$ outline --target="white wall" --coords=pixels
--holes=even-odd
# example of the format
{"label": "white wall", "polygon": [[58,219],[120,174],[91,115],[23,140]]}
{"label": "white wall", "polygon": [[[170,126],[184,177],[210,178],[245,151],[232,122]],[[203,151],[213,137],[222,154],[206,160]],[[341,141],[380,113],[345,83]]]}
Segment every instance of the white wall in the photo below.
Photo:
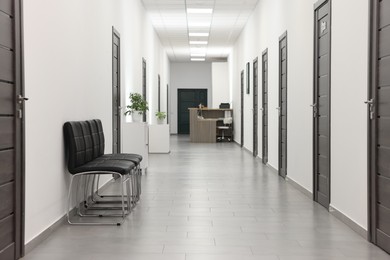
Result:
{"label": "white wall", "polygon": [[209,107],[218,108],[220,103],[230,103],[231,98],[230,94],[229,81],[229,70],[228,63],[226,62],[215,62],[213,63],[212,64],[212,100],[211,107],[209,104]]}
{"label": "white wall", "polygon": [[[169,60],[165,52],[160,43],[160,41],[152,26],[151,22],[143,8],[141,1],[123,1],[126,7],[123,11],[124,22],[131,33],[125,34],[126,45],[122,48],[128,58],[124,62],[124,67],[123,71],[130,71],[125,79],[125,93],[122,97],[122,103],[128,105],[129,103],[129,96],[131,92],[142,93],[142,59],[146,59],[147,77],[146,81],[147,89],[147,100],[149,104],[149,110],[147,113],[147,121],[150,123],[156,123],[155,113],[158,108],[158,76],[160,73],[161,83],[161,111],[167,111],[166,104],[166,90],[170,75],[170,68]],[[132,118],[128,117],[123,120],[130,122]]]}
{"label": "white wall", "polygon": [[[367,120],[367,107],[364,103],[367,98],[368,66],[369,1],[363,0],[345,0],[343,1],[332,1],[332,70],[331,79],[332,85],[331,94],[332,98],[331,115],[331,188],[331,206],[342,212],[361,226],[367,230]],[[352,5],[354,6],[354,12],[348,11]],[[344,18],[347,11],[349,19]]]}
{"label": "white wall", "polygon": [[212,68],[211,63],[207,62],[172,62],[170,65],[170,80],[171,84],[170,89],[170,123],[171,133],[177,134],[178,130],[177,123],[178,97],[177,95],[178,89],[208,89],[208,107],[212,102]]}
{"label": "white wall", "polygon": [[[313,120],[311,107],[313,96],[313,5],[316,1],[298,0],[294,1],[284,0],[261,0],[239,38],[228,60],[232,83],[235,130],[235,140],[240,143],[240,73],[245,67],[246,62],[251,62],[251,80],[252,78],[252,61],[258,56],[260,61],[262,51],[268,48],[269,66],[269,164],[274,168],[278,169],[278,119],[277,110],[279,97],[278,66],[278,39],[281,34],[288,30],[288,164],[287,169],[288,177],[312,193],[312,126]],[[367,131],[367,117],[366,108],[363,102],[366,98],[367,89],[368,23],[368,0],[351,1],[332,1],[332,45],[331,128],[331,205],[367,230]],[[244,119],[244,147],[251,151],[253,139],[252,126],[252,94],[253,82],[251,82],[251,95],[245,94]],[[262,148],[262,131],[260,127],[259,132],[259,147]],[[352,4],[357,11],[349,12]],[[261,73],[259,73],[259,86],[261,86]],[[261,125],[261,116],[258,123]]]}
{"label": "white wall", "polygon": [[156,97],[157,73],[161,73],[162,89],[169,81],[169,62],[151,25],[140,1],[68,0],[53,1],[39,0],[24,2],[25,92],[30,99],[26,106],[26,222],[25,240],[26,244],[63,216],[66,211],[66,199],[69,177],[65,170],[65,164],[62,127],[65,121],[98,118],[102,120],[106,138],[106,154],[112,150],[111,130],[112,62],[112,25],[121,33],[122,105],[131,91],[141,92],[141,74],[142,56],[148,60],[148,83],[151,112],[156,108]]}

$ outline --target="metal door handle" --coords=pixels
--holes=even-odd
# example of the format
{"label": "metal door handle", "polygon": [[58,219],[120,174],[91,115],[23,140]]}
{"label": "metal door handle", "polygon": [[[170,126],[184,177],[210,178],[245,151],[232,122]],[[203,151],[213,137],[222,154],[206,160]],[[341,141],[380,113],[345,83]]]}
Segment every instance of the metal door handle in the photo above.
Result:
{"label": "metal door handle", "polygon": [[317,103],[313,103],[315,104],[310,105],[313,109],[313,117],[317,117]]}
{"label": "metal door handle", "polygon": [[369,115],[371,120],[375,119],[374,118],[374,108],[375,102],[374,104],[374,99],[371,99],[364,102],[364,103],[368,105],[369,105]]}
{"label": "metal door handle", "polygon": [[29,99],[20,95],[18,95],[17,99],[18,103],[21,103],[25,101],[28,101]]}
{"label": "metal door handle", "polygon": [[275,108],[279,111],[279,118],[281,115],[281,107],[280,107]]}

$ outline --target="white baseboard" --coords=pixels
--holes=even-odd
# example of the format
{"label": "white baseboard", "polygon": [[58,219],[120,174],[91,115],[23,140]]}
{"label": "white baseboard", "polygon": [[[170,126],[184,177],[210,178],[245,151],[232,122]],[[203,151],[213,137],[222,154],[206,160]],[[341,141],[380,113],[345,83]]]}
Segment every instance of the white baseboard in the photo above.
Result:
{"label": "white baseboard", "polygon": [[286,177],[286,181],[290,184],[295,188],[311,199],[313,199],[313,193],[308,190],[304,187],[292,179],[287,176]]}
{"label": "white baseboard", "polygon": [[329,207],[329,212],[338,219],[349,227],[365,239],[367,240],[369,239],[369,235],[367,230],[362,227],[354,221],[331,205]]}
{"label": "white baseboard", "polygon": [[[30,241],[29,242],[25,244],[25,256],[29,253],[40,244],[45,240],[55,231],[61,226],[67,223],[67,214],[65,214],[55,222]],[[107,187],[110,183],[111,180],[110,180],[100,187],[99,191],[102,191],[107,188]],[[70,212],[71,216],[75,214],[76,208],[73,208]]]}

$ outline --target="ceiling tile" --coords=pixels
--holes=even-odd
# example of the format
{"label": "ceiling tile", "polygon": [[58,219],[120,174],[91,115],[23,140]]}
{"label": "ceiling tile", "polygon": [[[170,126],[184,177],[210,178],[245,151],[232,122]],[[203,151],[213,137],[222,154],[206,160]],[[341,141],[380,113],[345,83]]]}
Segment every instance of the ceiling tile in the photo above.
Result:
{"label": "ceiling tile", "polygon": [[[191,37],[191,40],[206,40],[209,42],[205,50],[207,54],[207,60],[218,60],[227,58],[232,47],[245,25],[256,6],[259,0],[141,0],[164,47],[171,61],[190,61],[190,49],[188,32],[210,32],[209,37]],[[213,14],[186,14],[186,8],[213,8]],[[203,22],[210,23],[212,26],[205,28],[199,27],[189,28],[187,22]]]}

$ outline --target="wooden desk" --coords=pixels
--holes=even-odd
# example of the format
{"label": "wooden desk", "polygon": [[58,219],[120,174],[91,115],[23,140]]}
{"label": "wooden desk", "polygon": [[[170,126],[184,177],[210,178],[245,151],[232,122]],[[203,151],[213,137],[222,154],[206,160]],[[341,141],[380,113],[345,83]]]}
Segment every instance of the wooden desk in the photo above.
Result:
{"label": "wooden desk", "polygon": [[191,142],[198,143],[215,143],[217,138],[217,125],[222,123],[223,119],[225,116],[225,111],[230,111],[233,118],[233,109],[209,109],[189,108],[190,114],[190,138]]}

